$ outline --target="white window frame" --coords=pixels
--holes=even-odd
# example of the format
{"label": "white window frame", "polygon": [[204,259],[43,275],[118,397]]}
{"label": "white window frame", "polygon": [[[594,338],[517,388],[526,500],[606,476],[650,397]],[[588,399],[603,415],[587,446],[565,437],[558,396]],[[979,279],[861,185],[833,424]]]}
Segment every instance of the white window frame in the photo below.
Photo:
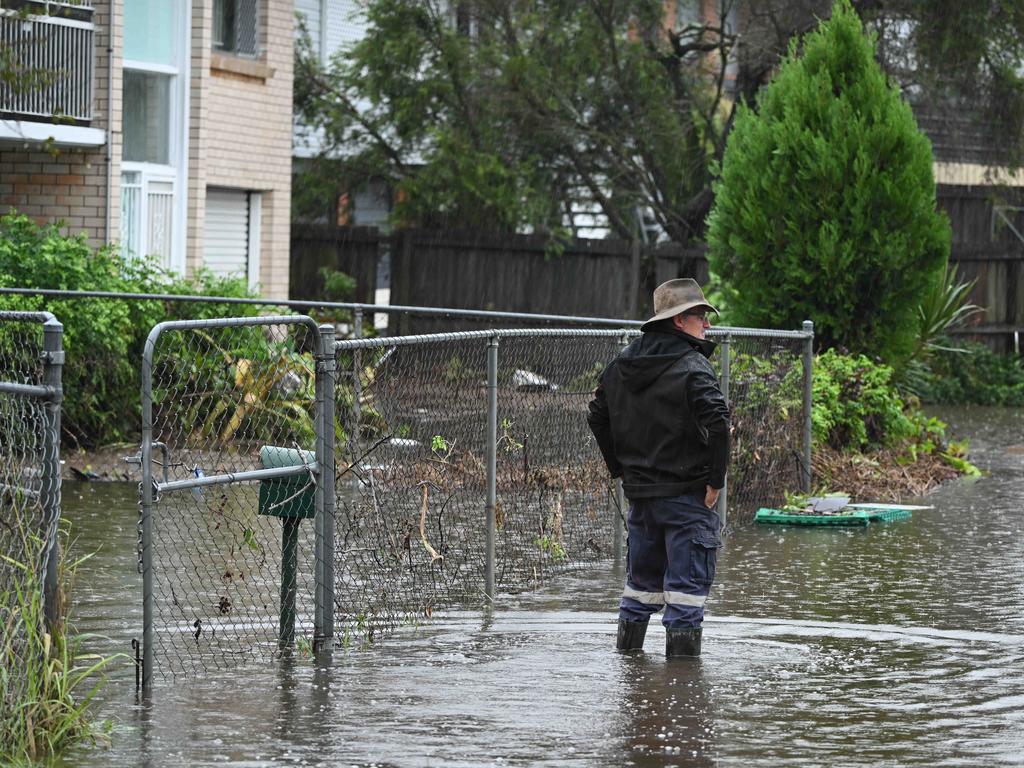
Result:
{"label": "white window frame", "polygon": [[249,208],[248,231],[247,277],[250,290],[258,290],[260,282],[261,224],[262,194],[254,191],[248,193],[248,204]]}
{"label": "white window frame", "polygon": [[[158,64],[129,59],[123,60],[122,69],[171,77],[169,115],[170,127],[167,165],[121,159],[121,172],[137,172],[141,174],[141,192],[139,206],[139,221],[131,223],[138,228],[141,247],[146,248],[149,221],[148,198],[150,183],[171,182],[173,186],[173,209],[170,253],[164,256],[164,267],[184,276],[186,269],[186,241],[188,206],[187,182],[189,123],[189,92],[191,48],[190,41],[192,5],[191,0],[170,0],[176,3],[180,21],[176,49],[177,66]],[[134,256],[149,256],[148,252]]]}

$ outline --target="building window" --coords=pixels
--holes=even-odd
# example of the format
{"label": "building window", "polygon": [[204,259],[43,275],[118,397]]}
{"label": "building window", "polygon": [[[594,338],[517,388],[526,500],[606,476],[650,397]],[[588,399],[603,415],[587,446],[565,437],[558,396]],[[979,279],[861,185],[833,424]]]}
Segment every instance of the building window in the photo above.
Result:
{"label": "building window", "polygon": [[184,268],[184,247],[185,197],[179,193],[186,187],[187,134],[185,128],[188,41],[189,25],[182,23],[185,4],[180,0],[166,0],[156,3],[145,0],[124,0],[125,37],[122,84],[121,251],[126,258],[153,257],[166,268],[181,272]]}
{"label": "building window", "polygon": [[258,26],[258,0],[214,0],[213,11],[213,46],[214,50],[255,58],[259,53]]}
{"label": "building window", "polygon": [[126,69],[123,74],[123,104],[122,121],[123,143],[123,160],[170,165],[171,95],[172,77],[161,73],[154,73]]}

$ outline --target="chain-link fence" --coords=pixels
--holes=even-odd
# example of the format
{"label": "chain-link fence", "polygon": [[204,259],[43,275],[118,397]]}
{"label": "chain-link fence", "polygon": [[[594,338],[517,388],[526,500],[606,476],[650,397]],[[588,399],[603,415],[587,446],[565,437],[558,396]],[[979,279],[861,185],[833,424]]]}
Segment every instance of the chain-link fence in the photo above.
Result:
{"label": "chain-link fence", "polygon": [[718,371],[731,408],[732,448],[725,500],[719,503],[724,517],[727,510],[729,524],[735,526],[750,525],[758,508],[781,506],[787,492],[810,489],[811,434],[810,429],[812,327],[808,322],[802,332],[788,332],[745,329],[713,329],[708,335],[722,345],[712,361]]}
{"label": "chain-link fence", "polygon": [[[296,643],[358,645],[401,625],[422,621],[444,606],[479,605],[590,563],[622,556],[624,512],[621,491],[609,478],[584,417],[600,373],[637,331],[520,329],[334,341],[334,329],[302,315],[162,323],[151,332],[143,362],[143,430],[139,565],[144,580],[144,682],[151,681],[158,655],[160,672],[174,675],[267,658]],[[809,380],[805,374],[811,333],[725,329],[711,331],[723,347],[714,358],[733,407],[734,449],[727,496],[731,524],[747,523],[758,506],[781,503],[783,493],[806,485]]]}
{"label": "chain-link fence", "polygon": [[62,325],[49,313],[0,312],[0,629],[0,662],[4,669],[0,683],[0,705],[4,719],[20,701],[30,660],[27,654],[39,653],[32,640],[39,640],[45,622],[53,623],[57,616],[57,540],[60,506],[59,446],[62,348]]}
{"label": "chain-link fence", "polygon": [[[585,412],[602,369],[637,332],[572,330],[504,330],[338,342],[337,412],[344,434],[338,465],[335,550],[335,604],[342,642],[371,637],[382,630],[430,616],[434,608],[531,588],[552,575],[620,553],[624,510],[586,424]],[[715,358],[732,406],[734,451],[727,502],[732,525],[749,523],[758,507],[781,503],[785,492],[806,487],[809,446],[806,363],[811,329],[795,333],[716,328],[710,335],[723,344]]]}

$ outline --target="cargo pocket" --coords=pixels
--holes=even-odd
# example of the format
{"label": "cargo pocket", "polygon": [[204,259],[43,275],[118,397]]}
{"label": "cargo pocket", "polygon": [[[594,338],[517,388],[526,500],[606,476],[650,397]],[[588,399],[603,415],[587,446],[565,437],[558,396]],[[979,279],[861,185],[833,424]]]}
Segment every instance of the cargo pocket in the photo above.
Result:
{"label": "cargo pocket", "polygon": [[717,551],[721,545],[720,539],[715,535],[708,533],[698,535],[692,540],[690,574],[690,579],[694,584],[708,586],[712,584],[715,576],[717,559]]}

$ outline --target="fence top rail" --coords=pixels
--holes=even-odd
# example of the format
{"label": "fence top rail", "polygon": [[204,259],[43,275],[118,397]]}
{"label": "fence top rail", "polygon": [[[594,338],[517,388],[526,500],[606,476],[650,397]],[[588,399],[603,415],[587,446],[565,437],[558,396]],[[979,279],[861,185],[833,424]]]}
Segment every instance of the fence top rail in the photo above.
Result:
{"label": "fence top rail", "polygon": [[22,288],[0,288],[0,294],[33,295],[75,299],[96,298],[131,300],[173,301],[279,307],[287,307],[297,309],[339,309],[365,313],[400,314],[441,317],[457,317],[469,319],[499,319],[574,324],[584,324],[623,327],[639,327],[644,321],[637,320],[483,310],[399,305],[386,305],[266,298],[221,297],[178,294],[161,294]]}
{"label": "fence top rail", "polygon": [[[449,308],[367,304],[264,298],[223,297],[176,294],[158,294],[46,289],[0,288],[0,294],[37,295],[64,298],[104,298],[128,300],[149,300],[250,305],[272,307],[339,309],[365,313],[400,314],[440,317],[456,317],[470,319],[497,319],[556,323],[600,325],[620,330],[637,329],[646,321],[617,318],[610,318]],[[802,330],[755,329],[725,326],[714,326],[708,332],[715,338],[721,336],[804,339],[813,338],[813,332]],[[508,336],[512,330],[525,334],[534,329],[491,329],[477,332],[487,336],[495,334]],[[185,322],[208,322],[204,321],[180,321]]]}
{"label": "fence top rail", "polygon": [[[432,343],[494,338],[499,341],[503,338],[538,337],[603,338],[615,339],[638,336],[641,332],[635,328],[621,328],[617,330],[563,328],[559,329],[541,328],[522,329],[496,329],[391,337],[378,337],[335,341],[335,351],[383,347],[408,346]],[[751,329],[721,326],[707,330],[708,337],[725,339],[738,337],[799,339],[804,340],[814,337],[812,332]]]}
{"label": "fence top rail", "polygon": [[51,313],[47,311],[14,311],[0,310],[0,321],[7,322],[29,322],[45,324],[57,322],[56,317]]}

